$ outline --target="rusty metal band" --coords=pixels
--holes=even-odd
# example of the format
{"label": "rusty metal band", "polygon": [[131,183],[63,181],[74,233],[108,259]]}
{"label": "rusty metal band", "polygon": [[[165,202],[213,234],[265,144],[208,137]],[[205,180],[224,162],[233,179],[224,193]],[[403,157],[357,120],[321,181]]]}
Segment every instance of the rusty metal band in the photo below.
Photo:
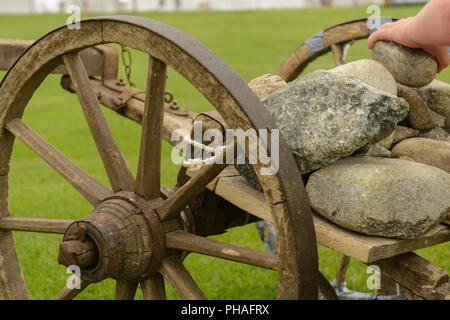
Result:
{"label": "rusty metal band", "polygon": [[138,199],[132,192],[121,192],[104,199],[104,201],[114,199],[125,201],[133,206],[135,209],[136,214],[142,214],[145,218],[149,227],[151,234],[153,245],[152,257],[149,265],[146,271],[141,276],[142,280],[156,273],[160,268],[165,256],[165,240],[163,228],[158,216],[153,209],[149,207],[143,199]]}
{"label": "rusty metal band", "polygon": [[159,271],[164,259],[166,246],[165,234],[163,230],[161,222],[159,217],[153,209],[149,208],[143,211],[144,218],[145,217],[150,229],[153,243],[153,251],[151,260],[147,269],[143,274],[141,278],[145,279]]}

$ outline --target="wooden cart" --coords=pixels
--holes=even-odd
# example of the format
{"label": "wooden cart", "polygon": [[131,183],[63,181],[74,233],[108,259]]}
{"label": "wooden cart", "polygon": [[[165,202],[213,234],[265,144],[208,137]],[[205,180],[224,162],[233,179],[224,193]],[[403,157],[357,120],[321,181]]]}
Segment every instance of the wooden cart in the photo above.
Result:
{"label": "wooden cart", "polygon": [[[258,98],[241,78],[211,51],[183,32],[159,22],[137,17],[114,16],[83,20],[79,29],[58,28],[35,42],[0,41],[0,68],[9,69],[0,86],[1,113],[0,164],[0,298],[27,300],[30,296],[19,265],[11,231],[22,231],[64,234],[58,257],[59,264],[80,266],[82,274],[81,288],[63,288],[54,299],[72,299],[89,284],[111,278],[116,280],[115,299],[132,299],[139,285],[145,299],[165,299],[164,278],[171,284],[182,299],[205,299],[204,295],[182,263],[187,253],[193,252],[279,271],[279,299],[317,299],[319,286],[325,298],[337,298],[333,288],[318,270],[316,242],[362,262],[380,266],[382,273],[423,298],[432,299],[449,299],[450,285],[447,272],[410,252],[450,240],[450,227],[442,225],[423,236],[409,240],[399,240],[363,235],[343,229],[312,212],[296,163],[285,141],[280,139],[280,161],[278,174],[257,176],[264,192],[256,190],[229,164],[207,164],[197,171],[181,169],[176,187],[166,188],[160,186],[161,139],[171,142],[171,133],[178,129],[192,130],[193,119],[204,117],[215,125],[238,129],[276,129],[276,125]],[[112,189],[107,188],[80,168],[21,120],[26,106],[40,84],[50,73],[63,74],[61,83],[64,88],[76,93],[107,173]],[[12,217],[9,212],[8,185],[9,162],[15,138],[21,141],[45,161],[94,206],[92,213],[77,221]],[[233,227],[260,220],[268,220],[276,229],[278,255],[212,240],[206,237]],[[137,175],[133,175],[115,141],[99,104],[112,109],[121,115],[143,125]],[[185,77],[211,104],[221,117],[198,114],[176,107],[165,88],[167,66]],[[146,53],[149,57],[147,88],[143,92],[118,81],[118,50],[105,45],[114,43]],[[340,62],[340,44],[355,39],[367,37],[368,31],[363,20],[331,28],[323,32],[325,51],[331,48]],[[294,79],[313,58],[301,45],[283,64],[278,74],[288,81]],[[257,171],[263,164],[257,162],[254,166]]]}

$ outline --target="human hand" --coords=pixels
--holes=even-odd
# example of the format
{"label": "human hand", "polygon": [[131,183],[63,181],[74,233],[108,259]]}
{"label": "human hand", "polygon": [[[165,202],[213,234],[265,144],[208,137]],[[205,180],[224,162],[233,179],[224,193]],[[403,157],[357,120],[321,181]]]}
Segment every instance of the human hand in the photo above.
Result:
{"label": "human hand", "polygon": [[437,69],[438,73],[449,65],[450,65],[450,60],[446,46],[431,45],[427,45],[417,42],[414,38],[414,34],[411,33],[411,27],[415,22],[415,17],[409,17],[411,18],[401,19],[395,22],[391,22],[383,24],[380,29],[373,33],[371,35],[368,39],[368,48],[372,49],[375,42],[381,40],[385,40],[395,42],[408,47],[415,48],[421,48],[436,58],[438,64]]}

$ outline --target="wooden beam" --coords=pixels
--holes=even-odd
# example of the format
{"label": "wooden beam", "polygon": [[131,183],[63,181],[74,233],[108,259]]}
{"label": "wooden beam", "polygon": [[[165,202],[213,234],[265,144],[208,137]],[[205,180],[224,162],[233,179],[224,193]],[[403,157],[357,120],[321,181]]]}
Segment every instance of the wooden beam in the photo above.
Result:
{"label": "wooden beam", "polygon": [[389,258],[380,260],[373,263],[382,269],[383,274],[420,296],[426,299],[449,300],[450,298],[450,285],[448,272],[438,267],[414,253],[410,252]]}
{"label": "wooden beam", "polygon": [[[34,41],[30,40],[22,40],[0,39],[0,70],[8,70],[20,56]],[[81,55],[83,62],[86,67],[89,76],[102,76],[104,67],[104,57],[102,53],[94,47],[88,48],[81,51]],[[67,68],[62,63],[52,71],[53,74],[68,74]]]}

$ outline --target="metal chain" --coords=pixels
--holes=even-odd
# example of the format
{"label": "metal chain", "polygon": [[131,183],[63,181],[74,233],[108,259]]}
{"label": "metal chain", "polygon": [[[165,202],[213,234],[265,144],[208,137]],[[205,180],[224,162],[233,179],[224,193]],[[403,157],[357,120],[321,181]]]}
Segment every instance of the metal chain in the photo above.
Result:
{"label": "metal chain", "polygon": [[[122,45],[121,46],[121,54],[122,62],[124,66],[125,69],[125,73],[129,86],[134,88],[135,87],[135,83],[131,81],[132,63],[132,57],[131,53],[126,46]],[[165,103],[170,104],[173,100],[173,104],[170,105],[171,108],[175,110],[179,109],[179,108],[172,92],[168,91],[165,91]]]}
{"label": "metal chain", "polygon": [[131,87],[135,87],[135,86],[134,82],[131,81],[132,63],[132,57],[130,52],[126,46],[122,45],[121,46],[121,54],[122,62],[124,66],[125,70],[125,74],[129,85]]}

